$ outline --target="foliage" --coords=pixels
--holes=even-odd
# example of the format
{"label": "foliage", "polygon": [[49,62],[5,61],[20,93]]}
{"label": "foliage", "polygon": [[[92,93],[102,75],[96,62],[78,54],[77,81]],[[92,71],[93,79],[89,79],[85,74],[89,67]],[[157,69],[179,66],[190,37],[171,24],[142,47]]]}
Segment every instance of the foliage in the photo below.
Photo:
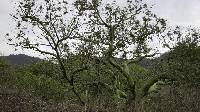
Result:
{"label": "foliage", "polygon": [[26,70],[28,72],[34,75],[39,76],[43,75],[43,76],[55,79],[58,79],[56,80],[60,79],[61,75],[58,65],[51,62],[52,61],[45,60],[41,60],[41,61],[30,63],[32,64],[26,64],[25,67],[24,65],[22,69]]}
{"label": "foliage", "polygon": [[48,74],[43,74],[46,73],[52,73],[54,70],[47,68],[49,67],[43,68],[39,68],[42,66],[39,64],[44,64],[44,62],[47,64],[47,61],[35,63],[25,65],[17,66],[12,66],[7,63],[5,59],[0,59],[0,72],[1,70],[0,77],[0,88],[15,89],[16,89],[23,92],[24,91],[25,91],[43,99],[44,100],[52,102],[61,102],[67,100],[66,97],[67,96],[66,93],[65,85],[63,85],[60,81]]}
{"label": "foliage", "polygon": [[5,74],[2,72],[5,72],[7,68],[8,69],[9,68],[9,64],[8,63],[4,58],[0,58],[0,70],[2,73],[0,74]]}
{"label": "foliage", "polygon": [[40,97],[44,100],[50,101],[53,100],[55,102],[61,101],[59,102],[61,102],[65,100],[65,96],[64,86],[62,84],[55,80],[41,75],[42,76],[37,76],[30,73],[21,74],[19,73],[14,75],[16,75],[16,83],[19,88],[19,89],[31,91],[30,92],[33,94]]}
{"label": "foliage", "polygon": [[155,70],[158,70],[156,71],[160,78],[161,77],[168,77],[168,79],[170,79],[176,82],[178,82],[178,84],[188,85],[189,86],[193,86],[197,87],[199,84],[200,75],[199,74],[199,69],[200,67],[198,62],[199,60],[200,47],[199,46],[199,36],[196,34],[199,32],[191,32],[188,34],[183,34],[186,35],[184,39],[176,44],[176,45],[168,54],[167,52],[167,56],[165,56],[162,62],[163,63],[158,64]]}
{"label": "foliage", "polygon": [[175,50],[170,51],[168,59],[165,63],[166,64],[162,64],[160,74],[161,75],[168,77],[175,80],[179,82],[181,82],[181,84],[185,84],[189,85],[198,86],[199,84],[200,75],[199,74],[199,67],[200,69],[199,63],[200,57],[199,59],[200,50],[199,45],[198,47],[197,43],[191,42],[181,42],[183,43],[178,43],[178,45],[173,49]]}
{"label": "foliage", "polygon": [[13,79],[11,78],[13,77],[10,77],[11,72],[12,74],[12,69],[10,68],[12,68],[8,62],[3,58],[1,56],[0,61],[0,84],[7,85],[8,86],[13,84],[6,83],[8,82]]}
{"label": "foliage", "polygon": [[[116,94],[120,93],[124,96],[130,96],[125,98],[130,101],[134,101],[136,97],[142,95],[137,95],[136,85],[138,80],[135,75],[137,72],[131,70],[131,64],[136,63],[146,57],[152,57],[157,53],[150,54],[152,50],[147,43],[152,41],[154,37],[158,37],[166,28],[166,24],[164,19],[158,17],[150,11],[148,6],[141,0],[127,0],[125,6],[118,6],[116,1],[106,4],[99,0],[95,1],[95,0],[90,1],[84,0],[77,0],[71,4],[64,1],[44,0],[40,1],[30,0],[24,0],[17,3],[17,8],[16,13],[12,14],[13,18],[16,22],[16,29],[17,35],[13,38],[9,39],[12,43],[12,40],[18,40],[11,44],[20,47],[37,51],[43,54],[51,56],[56,59],[56,62],[59,66],[60,72],[71,90],[83,106],[85,104],[84,93],[85,88],[90,88],[91,84],[97,83],[98,87],[99,85],[108,86]],[[101,66],[110,68],[111,69],[99,70]],[[116,87],[116,83],[120,84],[121,87]],[[68,7],[72,7],[72,10],[68,11]],[[107,72],[105,77],[103,72]],[[98,80],[92,81],[93,78]],[[86,81],[86,85],[82,83]],[[92,66],[98,66],[97,68]]]}

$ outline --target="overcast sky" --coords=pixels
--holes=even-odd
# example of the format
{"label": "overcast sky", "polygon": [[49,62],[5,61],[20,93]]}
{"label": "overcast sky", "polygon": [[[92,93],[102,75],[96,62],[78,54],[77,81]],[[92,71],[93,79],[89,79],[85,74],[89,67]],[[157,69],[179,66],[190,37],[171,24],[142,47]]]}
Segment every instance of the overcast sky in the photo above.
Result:
{"label": "overcast sky", "polygon": [[[147,0],[148,2],[149,3],[153,5],[153,10],[157,15],[162,17],[168,20],[168,23],[172,25],[179,25],[186,26],[191,25],[200,26],[200,0]],[[5,44],[7,43],[5,39],[4,40],[4,35],[10,31],[12,26],[10,23],[11,23],[11,20],[9,14],[10,13],[13,11],[14,11],[13,4],[11,1],[12,0],[0,0],[0,55],[7,55],[15,53],[23,53],[23,51],[19,51],[15,52],[13,48]],[[121,0],[119,1],[123,1],[125,0]],[[28,53],[29,55],[32,53]]]}

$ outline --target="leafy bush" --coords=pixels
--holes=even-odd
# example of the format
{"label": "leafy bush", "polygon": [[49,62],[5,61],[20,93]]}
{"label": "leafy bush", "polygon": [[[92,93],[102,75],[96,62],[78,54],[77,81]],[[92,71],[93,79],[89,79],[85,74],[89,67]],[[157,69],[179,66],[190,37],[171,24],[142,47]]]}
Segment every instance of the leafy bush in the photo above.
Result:
{"label": "leafy bush", "polygon": [[28,90],[35,95],[40,97],[46,100],[52,100],[57,102],[60,101],[64,101],[66,97],[64,96],[66,95],[64,86],[58,81],[55,80],[51,78],[47,77],[43,75],[37,76],[28,72],[20,73],[20,72],[15,74],[17,86],[21,89],[26,90]]}
{"label": "leafy bush", "polygon": [[9,86],[13,84],[9,83],[9,81],[10,83],[12,79],[13,81],[13,77],[11,77],[12,69],[12,68],[9,64],[4,58],[0,58],[0,85],[5,85]]}
{"label": "leafy bush", "polygon": [[4,59],[2,58],[0,58],[0,74],[3,74],[8,70],[9,66],[8,62]]}
{"label": "leafy bush", "polygon": [[181,42],[183,43],[178,43],[178,45],[173,49],[175,50],[170,51],[169,55],[164,62],[159,65],[158,66],[156,70],[157,70],[159,75],[162,76],[167,77],[170,79],[171,79],[175,80],[179,82],[179,84],[188,84],[186,85],[196,86],[200,85],[200,48],[197,43],[191,42]]}

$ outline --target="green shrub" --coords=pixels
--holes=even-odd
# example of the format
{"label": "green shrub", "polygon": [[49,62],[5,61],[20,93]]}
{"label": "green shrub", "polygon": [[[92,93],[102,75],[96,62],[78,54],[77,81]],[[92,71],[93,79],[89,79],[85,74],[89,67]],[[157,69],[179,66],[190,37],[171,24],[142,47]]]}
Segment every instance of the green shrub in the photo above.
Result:
{"label": "green shrub", "polygon": [[200,48],[197,43],[189,42],[181,42],[183,43],[178,43],[178,45],[173,50],[169,52],[169,56],[159,65],[158,64],[157,68],[154,70],[157,71],[158,75],[162,76],[167,77],[170,79],[172,79],[178,81],[179,84],[185,84],[189,86],[196,86],[196,87],[200,85]]}
{"label": "green shrub", "polygon": [[45,100],[52,100],[56,102],[63,101],[65,100],[65,89],[63,85],[57,81],[51,78],[47,77],[43,75],[37,76],[27,72],[25,73],[19,73],[15,74],[17,78],[16,82],[18,87],[21,89],[26,90],[28,90],[35,95],[40,97],[44,99]]}

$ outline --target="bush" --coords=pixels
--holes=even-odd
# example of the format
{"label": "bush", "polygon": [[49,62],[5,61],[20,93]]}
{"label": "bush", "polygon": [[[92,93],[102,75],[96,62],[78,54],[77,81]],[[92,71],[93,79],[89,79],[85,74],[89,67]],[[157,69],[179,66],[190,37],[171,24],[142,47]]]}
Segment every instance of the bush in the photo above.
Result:
{"label": "bush", "polygon": [[196,87],[200,85],[200,48],[197,43],[191,42],[181,42],[183,43],[178,43],[178,45],[173,50],[169,52],[169,56],[160,64],[156,67],[155,71],[156,71],[158,75],[162,77],[162,76],[166,77],[170,79],[176,80],[179,84],[185,84],[189,86],[194,86]]}
{"label": "bush", "polygon": [[65,89],[63,85],[57,81],[51,78],[47,77],[43,75],[37,76],[32,74],[28,72],[22,73],[18,72],[20,73],[16,73],[15,76],[17,77],[16,80],[17,85],[20,89],[24,90],[29,91],[35,95],[41,97],[42,99],[50,101],[51,100],[56,101],[54,102],[64,101],[66,97],[65,96]]}

